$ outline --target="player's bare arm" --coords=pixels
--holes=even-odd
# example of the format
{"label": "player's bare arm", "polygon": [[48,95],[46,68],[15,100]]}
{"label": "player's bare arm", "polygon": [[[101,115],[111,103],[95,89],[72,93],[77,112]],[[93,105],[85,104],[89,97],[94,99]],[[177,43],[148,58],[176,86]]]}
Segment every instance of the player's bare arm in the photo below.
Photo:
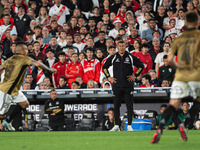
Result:
{"label": "player's bare arm", "polygon": [[31,63],[31,65],[33,65],[37,67],[39,67],[52,73],[56,73],[58,71],[56,69],[52,68],[51,69],[42,63],[39,62],[35,60],[34,59]]}
{"label": "player's bare arm", "polygon": [[177,67],[178,69],[178,64],[175,59],[175,56],[171,54],[169,54],[168,57],[168,61],[171,66],[176,69]]}

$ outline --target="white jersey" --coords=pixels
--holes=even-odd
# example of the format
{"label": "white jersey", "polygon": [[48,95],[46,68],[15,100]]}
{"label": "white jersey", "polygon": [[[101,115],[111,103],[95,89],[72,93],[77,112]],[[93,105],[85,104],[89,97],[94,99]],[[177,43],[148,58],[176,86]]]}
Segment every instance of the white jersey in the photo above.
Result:
{"label": "white jersey", "polygon": [[66,46],[67,45],[67,41],[65,39],[62,43],[59,37],[57,40],[58,45],[62,46],[60,47],[62,48]]}
{"label": "white jersey", "polygon": [[108,37],[109,36],[110,36],[114,38],[116,38],[118,34],[118,30],[114,28],[115,29],[110,30]]}
{"label": "white jersey", "polygon": [[74,42],[73,46],[78,48],[79,49],[79,53],[84,49],[85,45],[84,43],[79,44],[75,43]]}
{"label": "white jersey", "polygon": [[61,4],[60,5],[58,8],[55,4],[54,6],[50,8],[49,12],[49,16],[57,15],[58,19],[57,21],[59,25],[63,26],[63,23],[66,22],[66,15],[69,15],[70,13],[67,7]]}
{"label": "white jersey", "polygon": [[180,34],[180,30],[175,27],[167,30],[165,30],[164,38],[173,33],[177,34],[178,36]]}
{"label": "white jersey", "polygon": [[[7,25],[7,26],[3,24],[3,25],[0,26],[0,40],[2,36],[8,28],[11,28],[11,25]],[[15,33],[17,33],[16,28],[13,24],[13,26],[11,30],[14,30]]]}
{"label": "white jersey", "polygon": [[182,28],[185,24],[185,20],[179,19],[178,19],[176,24],[176,28],[180,30],[182,29]]}
{"label": "white jersey", "polygon": [[[168,17],[166,17],[165,19],[164,17],[163,24],[164,26],[164,24],[169,25],[169,21],[172,20]],[[179,18],[175,17],[171,18],[176,20],[176,25],[177,23],[177,19]]]}
{"label": "white jersey", "polygon": [[164,65],[163,59],[164,53],[162,52],[160,53],[158,53],[156,57],[154,62],[157,63],[159,63],[159,67],[163,65]]}

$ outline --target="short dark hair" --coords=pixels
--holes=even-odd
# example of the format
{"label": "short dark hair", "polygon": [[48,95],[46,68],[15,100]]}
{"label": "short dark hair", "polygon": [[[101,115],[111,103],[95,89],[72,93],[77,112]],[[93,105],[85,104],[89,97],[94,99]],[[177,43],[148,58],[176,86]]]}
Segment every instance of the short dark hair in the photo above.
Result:
{"label": "short dark hair", "polygon": [[167,108],[167,105],[166,104],[162,104],[160,107],[160,108],[164,107]]}
{"label": "short dark hair", "polygon": [[75,81],[73,81],[72,84],[75,83],[78,87],[80,85],[79,82]]}
{"label": "short dark hair", "polygon": [[183,101],[182,103],[182,107],[184,103],[187,103],[188,105],[190,104],[186,101]]}
{"label": "short dark hair", "polygon": [[101,33],[105,34],[105,32],[103,31],[101,31],[97,34],[99,35]]}
{"label": "short dark hair", "polygon": [[6,16],[10,17],[10,15],[8,14],[4,14],[4,18]]}
{"label": "short dark hair", "polygon": [[85,52],[90,51],[92,51],[94,54],[94,50],[91,48],[89,47],[85,49]]}
{"label": "short dark hair", "polygon": [[167,59],[168,55],[164,55],[163,58],[163,59]]}
{"label": "short dark hair", "polygon": [[121,40],[116,44],[121,44],[119,43],[123,44],[126,43],[122,40]]}
{"label": "short dark hair", "polygon": [[198,22],[198,18],[199,20],[198,16],[199,17],[197,13],[198,12],[193,11],[192,12],[188,12],[186,15],[186,21],[189,23],[194,23]]}
{"label": "short dark hair", "polygon": [[109,46],[109,49],[115,48],[113,49],[117,48],[116,47],[112,45],[113,46]]}
{"label": "short dark hair", "polygon": [[58,58],[60,55],[65,56],[66,56],[65,52],[61,51],[58,53]]}
{"label": "short dark hair", "polygon": [[38,35],[36,38],[36,40],[40,38],[42,38],[43,40],[43,36],[42,35]]}
{"label": "short dark hair", "polygon": [[110,107],[107,111],[113,111],[114,113],[114,108]]}
{"label": "short dark hair", "polygon": [[164,42],[163,44],[163,48],[165,44],[171,45],[170,44],[169,42]]}
{"label": "short dark hair", "polygon": [[67,78],[65,76],[61,76],[60,75],[59,80],[62,79],[64,79],[64,81],[67,81]]}
{"label": "short dark hair", "polygon": [[30,73],[26,74],[26,78],[28,75],[34,76]]}
{"label": "short dark hair", "polygon": [[34,31],[36,29],[42,29],[41,26],[37,25],[34,27]]}
{"label": "short dark hair", "polygon": [[50,93],[53,92],[58,92],[54,89],[53,88],[50,92]]}
{"label": "short dark hair", "polygon": [[151,76],[149,74],[145,74],[141,77],[144,78],[147,80],[149,80],[150,83],[151,79]]}
{"label": "short dark hair", "polygon": [[37,42],[40,46],[40,43],[37,41],[35,41],[31,44],[34,46]]}
{"label": "short dark hair", "polygon": [[141,48],[146,47],[144,48],[149,48],[149,44],[145,43],[144,42],[141,46]]}

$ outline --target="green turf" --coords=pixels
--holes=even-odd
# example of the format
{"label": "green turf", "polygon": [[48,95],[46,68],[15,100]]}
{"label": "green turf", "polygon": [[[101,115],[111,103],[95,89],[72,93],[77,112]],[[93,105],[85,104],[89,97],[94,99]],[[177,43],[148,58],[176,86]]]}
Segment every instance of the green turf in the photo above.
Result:
{"label": "green turf", "polygon": [[180,135],[179,135],[178,131],[165,131],[161,139],[159,144],[152,144],[150,143],[152,136],[155,131],[144,131],[124,132],[126,131],[120,132],[102,132],[104,131],[98,132],[58,132],[0,132],[0,150],[61,150],[59,149],[68,150],[152,150],[186,150],[184,149],[191,150],[196,150],[200,149],[200,131],[196,130],[192,130],[188,132],[188,136],[189,140],[187,142],[183,142],[179,139]]}

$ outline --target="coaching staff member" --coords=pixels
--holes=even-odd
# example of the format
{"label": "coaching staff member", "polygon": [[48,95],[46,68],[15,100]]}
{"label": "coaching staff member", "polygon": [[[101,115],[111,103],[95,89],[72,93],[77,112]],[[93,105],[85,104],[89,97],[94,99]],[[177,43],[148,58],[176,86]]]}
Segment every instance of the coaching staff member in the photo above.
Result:
{"label": "coaching staff member", "polygon": [[57,93],[53,88],[50,93],[50,97],[51,99],[46,101],[45,106],[45,113],[49,114],[49,125],[53,131],[64,131],[64,104],[62,100],[58,100],[57,97]]}
{"label": "coaching staff member", "polygon": [[[115,54],[109,57],[103,66],[104,75],[105,74],[109,81],[113,83],[113,87],[112,88],[114,95],[114,110],[115,126],[109,131],[120,131],[119,126],[120,118],[119,120],[120,114],[120,110],[121,102],[122,98],[125,98],[125,101],[128,113],[128,131],[132,131],[133,130],[131,127],[133,112],[133,98],[132,94],[134,82],[134,81],[138,75],[139,76],[142,71],[144,67],[142,62],[135,56],[126,51],[126,47],[124,41],[119,41],[117,45],[118,52]],[[113,77],[111,77],[109,72],[108,69],[110,66],[113,66]],[[138,69],[135,75],[132,73],[135,65]]]}

